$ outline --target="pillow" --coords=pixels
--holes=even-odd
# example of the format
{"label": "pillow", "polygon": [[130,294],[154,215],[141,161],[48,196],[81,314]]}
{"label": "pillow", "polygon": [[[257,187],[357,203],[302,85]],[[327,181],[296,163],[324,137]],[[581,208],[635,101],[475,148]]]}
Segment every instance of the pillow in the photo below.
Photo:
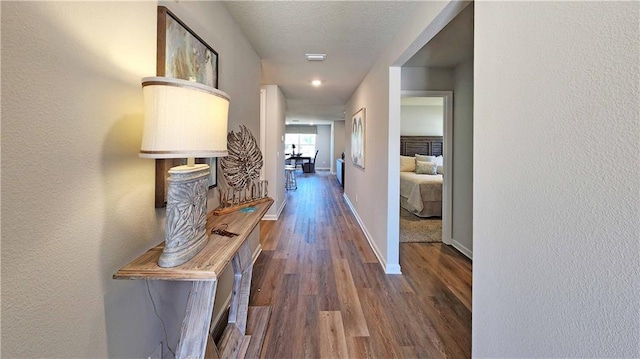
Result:
{"label": "pillow", "polygon": [[402,156],[400,156],[400,172],[414,172],[416,167],[416,162],[414,157]]}
{"label": "pillow", "polygon": [[416,161],[425,162],[436,162],[436,156],[432,156],[416,154],[415,157],[416,157]]}
{"label": "pillow", "polygon": [[435,161],[438,166],[443,166],[443,156],[441,155],[439,156],[437,156]]}
{"label": "pillow", "polygon": [[416,173],[419,174],[423,174],[436,175],[437,173],[437,166],[435,163],[431,162],[427,162],[417,161],[416,164]]}
{"label": "pillow", "polygon": [[437,174],[444,174],[444,166],[440,165],[438,165],[437,168]]}

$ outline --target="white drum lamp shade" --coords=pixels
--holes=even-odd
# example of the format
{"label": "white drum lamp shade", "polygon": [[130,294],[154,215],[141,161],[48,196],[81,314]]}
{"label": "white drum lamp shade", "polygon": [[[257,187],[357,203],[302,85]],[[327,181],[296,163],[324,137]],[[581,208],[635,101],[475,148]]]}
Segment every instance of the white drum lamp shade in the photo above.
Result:
{"label": "white drum lamp shade", "polygon": [[147,77],[142,79],[145,113],[140,157],[151,158],[190,158],[187,165],[174,167],[169,170],[167,197],[167,212],[165,226],[165,245],[158,261],[159,267],[176,267],[186,262],[198,253],[207,244],[208,236],[206,230],[208,178],[210,169],[207,164],[194,164],[193,158],[206,158],[227,156],[227,124],[229,104],[229,98],[226,93],[204,85],[183,80],[160,77]]}
{"label": "white drum lamp shade", "polygon": [[140,157],[151,158],[203,158],[227,156],[227,124],[229,104],[229,96],[225,93],[214,88],[193,82],[176,79],[160,77],[147,77],[142,79],[145,111],[143,134]]}

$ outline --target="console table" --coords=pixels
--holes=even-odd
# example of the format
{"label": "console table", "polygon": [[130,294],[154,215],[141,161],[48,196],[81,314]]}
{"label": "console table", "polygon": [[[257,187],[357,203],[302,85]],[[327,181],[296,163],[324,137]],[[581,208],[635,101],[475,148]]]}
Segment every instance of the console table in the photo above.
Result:
{"label": "console table", "polygon": [[[255,211],[249,213],[238,211],[218,216],[210,213],[207,218],[207,233],[212,233],[211,229],[222,224],[227,224],[226,230],[239,235],[234,237],[226,237],[214,234],[209,235],[207,245],[189,261],[179,266],[171,268],[158,267],[157,262],[164,246],[164,242],[154,247],[119,270],[114,274],[113,279],[130,279],[188,281],[192,282],[175,358],[242,358],[259,356],[260,350],[270,313],[270,307],[258,307],[249,309],[248,305],[253,263],[248,237],[274,201],[270,199],[255,206]],[[233,267],[234,275],[233,293],[228,323],[217,349],[211,337],[210,328],[218,277],[230,262]],[[248,321],[261,331],[255,335],[248,335],[247,326]]]}

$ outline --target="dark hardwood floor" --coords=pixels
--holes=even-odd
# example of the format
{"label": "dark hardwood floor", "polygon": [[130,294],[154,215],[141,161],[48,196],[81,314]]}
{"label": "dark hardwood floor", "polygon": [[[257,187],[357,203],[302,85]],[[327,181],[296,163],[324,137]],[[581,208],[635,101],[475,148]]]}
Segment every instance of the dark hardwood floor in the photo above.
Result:
{"label": "dark hardwood floor", "polygon": [[330,173],[303,174],[298,170],[298,189],[287,193],[287,204],[278,221],[262,221],[260,231],[263,250],[254,267],[250,301],[253,306],[272,305],[272,312],[261,354],[261,358],[470,358],[471,352],[471,262],[455,250],[443,244],[409,243],[400,244],[402,275],[385,275],[358,224],[343,199],[341,187]]}

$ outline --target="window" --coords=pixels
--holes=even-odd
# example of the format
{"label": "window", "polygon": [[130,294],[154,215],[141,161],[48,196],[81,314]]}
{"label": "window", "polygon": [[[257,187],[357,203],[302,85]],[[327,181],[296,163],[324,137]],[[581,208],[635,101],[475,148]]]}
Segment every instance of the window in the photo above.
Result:
{"label": "window", "polygon": [[[286,133],[285,136],[285,153],[302,153],[302,156],[309,157],[315,156],[316,146],[316,134],[302,134]],[[293,145],[295,145],[295,151],[293,151]]]}

